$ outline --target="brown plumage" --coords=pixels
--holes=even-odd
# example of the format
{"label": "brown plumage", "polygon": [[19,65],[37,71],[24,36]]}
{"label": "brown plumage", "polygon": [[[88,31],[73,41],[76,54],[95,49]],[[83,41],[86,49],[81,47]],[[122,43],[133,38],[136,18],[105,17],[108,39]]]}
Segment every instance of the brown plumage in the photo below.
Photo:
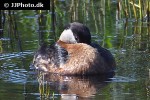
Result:
{"label": "brown plumage", "polygon": [[105,73],[105,72],[107,69],[107,65],[104,64],[104,61],[99,52],[94,48],[88,45],[83,43],[69,44],[65,43],[61,41],[58,41],[58,43],[59,45],[67,50],[69,55],[69,59],[67,60],[65,64],[61,65],[59,69],[61,70],[59,70],[55,69],[55,71],[50,69],[49,71],[52,72],[50,71],[54,72],[53,71],[57,73],[57,70],[59,74],[72,75],[72,74],[75,75],[81,75],[94,74]]}
{"label": "brown plumage", "polygon": [[[86,43],[81,43],[71,44],[63,42],[59,40],[58,40],[57,44],[61,47],[65,49],[68,53],[68,59],[64,62],[63,63],[55,64],[53,60],[57,60],[52,56],[51,57],[49,56],[55,53],[51,53],[53,52],[47,53],[45,50],[46,54],[47,55],[41,55],[35,56],[33,61],[34,65],[34,66],[38,67],[38,69],[52,73],[55,73],[63,75],[81,75],[98,74],[103,74],[109,71],[110,70],[109,66],[105,63],[103,58],[102,58],[100,53],[94,48],[89,45],[85,44]],[[56,51],[55,51],[56,53],[58,52]]]}

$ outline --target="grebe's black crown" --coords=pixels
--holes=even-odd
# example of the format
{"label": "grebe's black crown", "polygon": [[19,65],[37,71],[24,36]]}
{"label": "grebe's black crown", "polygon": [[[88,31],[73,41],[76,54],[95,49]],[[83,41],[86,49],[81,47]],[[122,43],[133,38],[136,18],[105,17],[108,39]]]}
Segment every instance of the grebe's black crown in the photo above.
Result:
{"label": "grebe's black crown", "polygon": [[72,22],[74,23],[71,23],[65,26],[65,30],[70,29],[71,29],[75,38],[78,43],[83,43],[90,44],[91,42],[91,36],[90,31],[88,27],[82,24],[77,22]]}

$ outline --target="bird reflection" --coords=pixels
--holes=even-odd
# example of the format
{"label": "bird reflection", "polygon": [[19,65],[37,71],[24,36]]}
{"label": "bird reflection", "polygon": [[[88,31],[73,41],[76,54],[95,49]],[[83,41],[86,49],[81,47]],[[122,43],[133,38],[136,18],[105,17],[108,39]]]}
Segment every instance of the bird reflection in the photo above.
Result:
{"label": "bird reflection", "polygon": [[87,100],[95,96],[95,95],[98,91],[100,93],[103,87],[104,88],[108,83],[104,82],[110,80],[109,78],[113,77],[114,73],[110,73],[110,75],[107,74],[107,77],[106,75],[92,76],[62,76],[57,74],[53,74],[41,72],[38,74],[39,90],[41,97],[51,98],[55,98],[56,95],[54,94],[60,95],[61,100]]}

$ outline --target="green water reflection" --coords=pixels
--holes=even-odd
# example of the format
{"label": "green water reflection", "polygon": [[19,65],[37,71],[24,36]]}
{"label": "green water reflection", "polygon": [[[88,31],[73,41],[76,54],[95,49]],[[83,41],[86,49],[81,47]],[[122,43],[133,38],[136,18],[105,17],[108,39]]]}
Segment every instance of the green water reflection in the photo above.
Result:
{"label": "green water reflection", "polygon": [[[132,18],[125,19],[124,17],[116,21],[116,14],[117,4],[115,0],[111,1],[97,0],[99,1],[91,0],[72,0],[68,1],[62,0],[58,0],[55,4],[55,14],[52,7],[49,11],[34,11],[36,10],[26,11],[1,11],[0,34],[0,96],[0,100],[21,100],[25,99],[27,100],[42,99],[40,100],[49,99],[55,99],[57,100],[69,98],[76,100],[76,99],[89,100],[138,100],[150,100],[150,76],[149,72],[150,66],[150,31],[149,22],[140,20],[142,19],[136,20]],[[63,30],[63,26],[68,23],[74,21],[82,22],[90,28],[92,35],[92,40],[96,42],[104,47],[108,48],[113,54],[116,60],[117,64],[116,75],[109,80],[104,81],[98,78],[85,78],[49,76],[45,76],[44,79],[38,77],[42,77],[30,66],[32,62],[34,52],[35,52],[41,43],[46,42],[52,43],[56,41]]]}

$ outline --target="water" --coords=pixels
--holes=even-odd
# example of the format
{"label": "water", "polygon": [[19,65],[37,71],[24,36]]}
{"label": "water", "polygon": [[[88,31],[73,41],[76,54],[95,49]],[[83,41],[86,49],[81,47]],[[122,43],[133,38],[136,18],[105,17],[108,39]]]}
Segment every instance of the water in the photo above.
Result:
{"label": "water", "polygon": [[[61,0],[56,3],[56,8],[57,16],[56,16],[55,28],[53,27],[52,12],[46,11],[42,11],[42,13],[37,11],[16,11],[12,12],[4,11],[5,14],[5,21],[0,28],[0,70],[0,100],[40,100],[48,99],[63,100],[127,100],[150,100],[150,76],[149,72],[150,66],[150,30],[148,26],[147,27],[148,22],[143,22],[140,20],[136,22],[133,18],[127,20],[124,18],[120,18],[122,19],[116,21],[115,16],[115,5],[116,7],[114,0],[111,4],[112,7],[111,10],[107,9],[105,11],[105,17],[101,15],[103,15],[103,9],[97,4],[100,3],[95,1],[93,5],[87,5],[79,6],[79,10],[73,13],[71,12],[67,13],[69,6],[65,6],[70,2],[67,3],[63,0]],[[107,79],[106,80],[106,76],[90,77],[74,77],[68,76],[48,75],[44,73],[39,73],[31,66],[34,53],[43,41],[53,42],[57,40],[63,29],[63,25],[73,20],[81,22],[85,24],[90,28],[92,34],[92,40],[109,49],[115,57],[117,64],[116,72],[114,77]],[[75,11],[75,8],[70,8],[69,10]],[[85,11],[83,6],[87,6]],[[68,17],[72,15],[72,18]]]}

